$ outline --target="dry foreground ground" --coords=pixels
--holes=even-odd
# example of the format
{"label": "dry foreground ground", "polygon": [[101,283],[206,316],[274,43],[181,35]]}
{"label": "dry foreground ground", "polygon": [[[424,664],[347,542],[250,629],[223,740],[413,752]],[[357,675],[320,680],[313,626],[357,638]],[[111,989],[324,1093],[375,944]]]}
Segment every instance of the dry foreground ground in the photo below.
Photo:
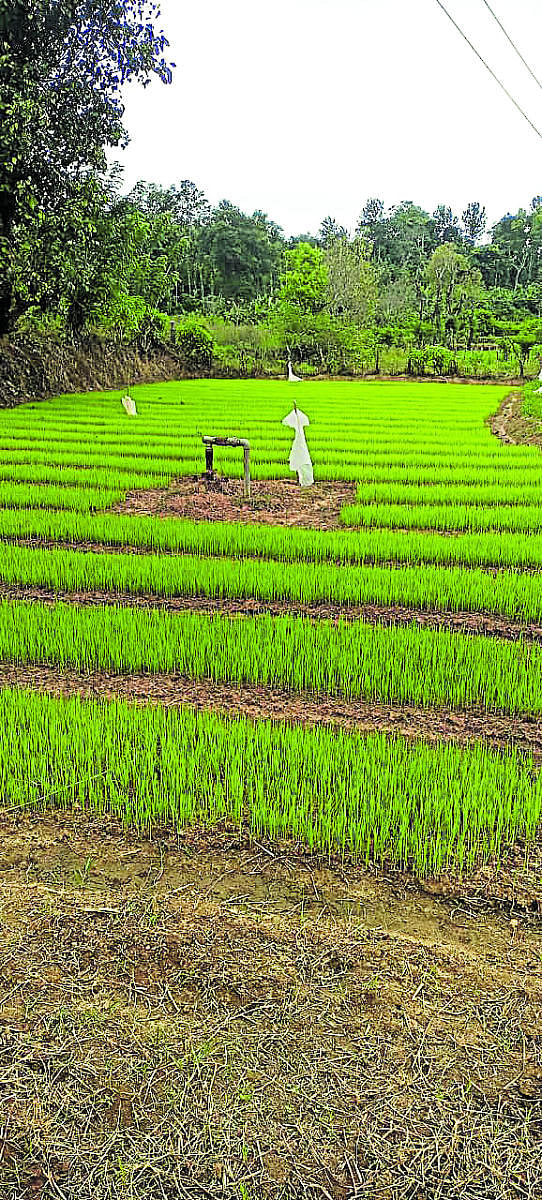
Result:
{"label": "dry foreground ground", "polygon": [[[504,863],[490,865],[462,880],[446,877],[420,882],[408,874],[360,869],[343,860],[321,860],[292,843],[251,842],[236,830],[154,832],[152,840],[126,831],[111,819],[78,811],[34,814],[0,809],[0,1200],[220,1200],[539,1200],[542,1196],[542,850],[517,847]],[[132,698],[361,728],[397,729],[408,735],[464,741],[481,735],[498,747],[514,743],[542,755],[539,724],[455,713],[424,714],[415,710],[300,700],[288,710],[286,695],[245,688],[242,694],[173,679],[129,679]],[[222,520],[236,519],[335,528],[349,488],[315,488],[310,505],[290,484],[259,485],[248,508],[231,482],[211,493],[193,480],[164,491],[130,496],[123,509]],[[122,678],[3,666],[0,682],[61,693],[113,696],[122,691]],[[517,436],[514,406],[499,415],[498,436]]]}
{"label": "dry foreground ground", "polygon": [[540,1197],[542,1124],[542,858],[533,855],[527,868],[520,850],[502,869],[487,868],[465,882],[446,878],[420,884],[407,875],[368,872],[343,864],[322,862],[291,845],[251,844],[229,831],[135,838],[111,821],[79,813],[36,815],[5,811],[1,818],[0,913],[3,934],[0,1045],[2,1198],[154,1197],[371,1197],[431,1200],[435,1197]]}

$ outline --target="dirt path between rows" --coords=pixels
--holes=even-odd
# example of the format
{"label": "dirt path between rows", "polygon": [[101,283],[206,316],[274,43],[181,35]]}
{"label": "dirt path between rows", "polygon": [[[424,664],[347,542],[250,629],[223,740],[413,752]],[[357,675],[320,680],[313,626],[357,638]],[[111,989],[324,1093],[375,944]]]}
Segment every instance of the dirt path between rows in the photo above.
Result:
{"label": "dirt path between rows", "polygon": [[469,634],[501,638],[507,640],[537,642],[542,641],[542,625],[484,613],[427,611],[395,605],[382,605],[342,606],[325,602],[305,604],[285,600],[267,601],[252,597],[237,599],[201,596],[178,596],[170,597],[99,591],[68,591],[0,583],[0,600],[18,601],[33,601],[50,605],[60,602],[88,606],[118,606],[142,609],[158,609],[172,613],[193,612],[210,615],[245,616],[251,617],[263,615],[303,617],[315,620],[345,621],[361,620],[369,624],[388,626],[401,626],[415,624],[421,628],[442,629]]}
{"label": "dirt path between rows", "polygon": [[291,844],[249,846],[236,832],[185,830],[177,836],[136,837],[103,814],[19,812],[0,814],[0,1036],[2,1075],[0,1194],[4,1200],[79,1200],[182,1197],[186,1200],[373,1200],[540,1200],[540,1123],[542,1119],[542,958],[540,870],[528,871],[520,858],[502,871],[488,866],[470,881],[434,880],[422,887],[397,872],[370,872],[296,853]]}
{"label": "dirt path between rows", "polygon": [[188,705],[197,709],[260,720],[284,721],[311,727],[323,725],[365,733],[380,731],[433,742],[450,741],[462,744],[483,740],[487,744],[501,751],[513,747],[532,754],[538,763],[542,758],[542,720],[527,716],[496,715],[478,708],[466,711],[387,704],[314,695],[248,684],[239,686],[217,683],[207,679],[191,679],[173,674],[138,675],[95,671],[84,672],[45,665],[0,663],[0,687],[27,688],[48,694],[110,700],[118,698],[137,703],[158,703],[170,707]]}

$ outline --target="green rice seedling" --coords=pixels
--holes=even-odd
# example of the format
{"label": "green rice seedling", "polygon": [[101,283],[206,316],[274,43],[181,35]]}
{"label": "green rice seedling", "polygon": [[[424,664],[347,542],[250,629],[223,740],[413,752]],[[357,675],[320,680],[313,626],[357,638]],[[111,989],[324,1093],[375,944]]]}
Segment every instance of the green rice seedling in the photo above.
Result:
{"label": "green rice seedling", "polygon": [[370,527],[386,527],[404,529],[427,529],[480,531],[485,530],[499,530],[515,532],[538,533],[542,528],[542,508],[538,506],[506,505],[482,506],[470,505],[456,505],[451,501],[446,505],[429,504],[412,506],[405,504],[360,504],[343,506],[340,518],[342,523],[347,526]]}
{"label": "green rice seedling", "polygon": [[105,487],[73,487],[58,485],[0,484],[0,506],[8,508],[55,508],[87,512],[108,507],[124,498],[125,492],[120,489]]}
{"label": "green rice seedling", "polygon": [[371,626],[359,621],[334,623],[294,617],[233,618],[188,612],[173,614],[158,610],[114,606],[81,608],[59,603],[52,605],[5,601],[0,604],[0,660],[19,663],[49,663],[81,670],[111,670],[129,673],[170,673],[240,685],[245,684],[392,703],[481,709],[492,712],[539,714],[542,710],[542,651],[540,646],[421,628],[414,624],[404,627]]}
{"label": "green rice seedling", "polygon": [[288,527],[208,521],[194,522],[180,519],[107,513],[86,513],[25,508],[0,510],[0,539],[41,539],[72,544],[93,542],[129,551],[134,548],[174,553],[183,552],[239,558],[254,557],[294,563],[298,561],[361,564],[368,562],[428,563],[432,562],[451,565],[532,568],[542,567],[542,535],[497,532],[459,533],[452,538],[441,533],[395,530],[384,527],[323,531]]}
{"label": "green rice seedling", "polygon": [[52,550],[3,545],[0,549],[0,582],[76,593],[81,590],[150,595],[162,597],[201,596],[229,599],[252,598],[270,602],[277,600],[300,605],[326,603],[348,607],[370,604],[408,606],[419,610],[498,613],[524,621],[536,621],[542,619],[542,580],[540,576],[503,572],[495,577],[480,570],[436,566],[369,566],[344,568],[340,566],[297,561],[293,564],[252,559],[207,558],[200,555],[126,555],[84,552],[58,548]]}
{"label": "green rice seedling", "polygon": [[498,485],[472,484],[464,486],[451,484],[447,486],[442,486],[428,482],[425,486],[402,484],[361,484],[357,490],[357,502],[362,503],[401,503],[415,506],[419,505],[444,504],[491,506],[498,504],[509,505],[540,505],[542,500],[542,485],[533,486],[525,482],[514,486],[504,483]]}
{"label": "green rice seedling", "polygon": [[0,692],[0,727],[5,744],[0,760],[0,797],[11,807],[43,809],[69,807],[75,803],[92,812],[110,812],[137,829],[148,831],[162,825],[215,824],[218,819],[246,827],[257,838],[267,835],[300,840],[316,852],[349,854],[357,860],[412,867],[421,875],[449,868],[467,869],[477,861],[498,857],[515,838],[535,839],[542,815],[542,785],[531,760],[512,752],[501,756],[481,745],[464,748],[410,743],[403,739],[379,735],[363,736],[199,713],[187,708],[167,711],[158,705],[135,707],[120,701],[63,700],[7,689]]}

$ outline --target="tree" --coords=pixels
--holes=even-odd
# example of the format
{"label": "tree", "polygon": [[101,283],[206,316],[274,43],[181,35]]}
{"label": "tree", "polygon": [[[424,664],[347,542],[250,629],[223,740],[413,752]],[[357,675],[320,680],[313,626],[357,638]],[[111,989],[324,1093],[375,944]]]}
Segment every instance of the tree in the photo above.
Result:
{"label": "tree", "polygon": [[442,244],[455,242],[460,243],[462,239],[458,218],[454,215],[452,210],[449,206],[439,205],[433,214],[433,221],[436,239],[438,243]]}
{"label": "tree", "polygon": [[0,0],[0,107],[1,125],[0,192],[0,336],[11,326],[13,293],[12,265],[16,246],[18,224],[29,221],[33,214],[59,212],[89,174],[105,171],[105,147],[127,142],[123,124],[122,86],[134,79],[146,83],[153,72],[165,82],[171,81],[171,66],[163,58],[168,39],[153,26],[159,10],[153,0]]}
{"label": "tree", "polygon": [[272,288],[274,280],[278,275],[283,246],[281,230],[260,211],[250,217],[224,199],[212,212],[210,222],[201,229],[198,244],[206,260],[209,291],[228,300],[252,301]]}
{"label": "tree", "polygon": [[437,335],[446,340],[453,346],[458,327],[465,318],[467,313],[474,310],[474,305],[480,293],[480,276],[477,270],[471,268],[468,259],[462,254],[458,252],[454,244],[443,244],[435,250],[428,264],[426,274],[429,291],[434,303],[433,318]]}
{"label": "tree", "polygon": [[481,207],[478,202],[470,202],[467,206],[462,215],[463,228],[466,241],[473,245],[477,243],[485,231],[486,225],[486,212],[485,207]]}
{"label": "tree", "polygon": [[325,308],[328,282],[328,272],[323,251],[306,243],[299,243],[294,249],[286,252],[286,267],[279,293],[279,301],[284,306],[292,306],[301,313],[317,314]]}
{"label": "tree", "polygon": [[377,296],[377,279],[375,270],[369,259],[366,246],[362,239],[357,238],[352,242],[342,239],[334,240],[324,254],[328,274],[327,297],[327,305],[332,316],[340,316],[358,326],[362,326],[368,323],[375,311]]}
{"label": "tree", "polygon": [[[169,286],[167,299],[160,300],[172,311],[180,307],[193,307],[201,293],[202,271],[200,239],[200,230],[209,225],[211,218],[211,208],[203,192],[191,180],[183,180],[178,187],[174,185],[166,189],[150,184],[139,182],[126,198],[124,203],[145,217],[149,224],[149,235],[152,246],[151,254],[165,253],[167,258]],[[209,271],[205,272],[206,282]]]}
{"label": "tree", "polygon": [[328,216],[322,221],[318,235],[318,239],[321,246],[327,250],[336,240],[346,239],[347,235],[346,229],[338,224],[334,218]]}
{"label": "tree", "polygon": [[369,226],[379,224],[384,218],[384,204],[379,198],[369,198],[364,207],[361,214],[359,224],[361,226]]}

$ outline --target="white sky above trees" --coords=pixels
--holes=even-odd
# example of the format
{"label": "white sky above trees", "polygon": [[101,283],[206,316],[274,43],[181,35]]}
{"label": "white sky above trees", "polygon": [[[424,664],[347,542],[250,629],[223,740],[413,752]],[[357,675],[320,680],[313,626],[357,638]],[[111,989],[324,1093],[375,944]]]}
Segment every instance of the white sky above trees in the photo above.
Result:
{"label": "white sky above trees", "polygon": [[[248,213],[261,208],[289,234],[315,232],[328,214],[352,231],[366,198],[377,195],[389,206],[409,199],[432,212],[439,203],[449,203],[459,215],[471,199],[485,204],[490,224],[542,192],[542,142],[512,106],[433,0],[277,0],[265,5],[255,0],[162,0],[162,23],[171,43],[169,57],[177,63],[173,85],[127,88],[125,122],[132,141],[126,151],[112,155],[124,164],[126,189],[140,179],[166,186],[191,178],[214,205],[224,197]],[[482,0],[445,0],[447,8],[542,132],[542,95],[493,21]],[[491,0],[492,6],[535,73],[542,79],[542,5],[540,0]]]}

